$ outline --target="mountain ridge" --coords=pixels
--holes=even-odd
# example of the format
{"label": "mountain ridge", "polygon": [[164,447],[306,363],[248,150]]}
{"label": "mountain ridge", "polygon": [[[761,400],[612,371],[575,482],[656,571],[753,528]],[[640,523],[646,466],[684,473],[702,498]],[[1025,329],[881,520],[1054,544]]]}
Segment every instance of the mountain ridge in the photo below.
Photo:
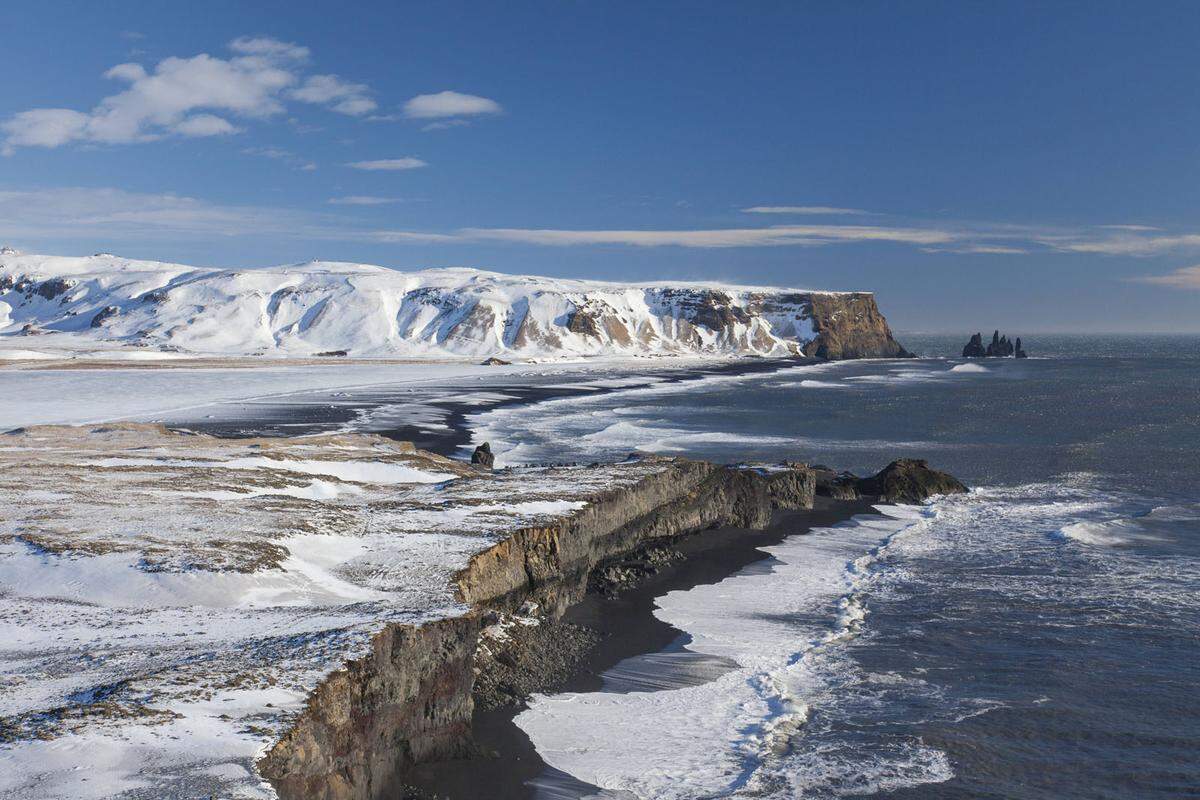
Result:
{"label": "mountain ridge", "polygon": [[224,269],[128,259],[108,254],[80,257],[24,255],[7,248],[0,252],[0,337],[66,334],[74,341],[217,355],[312,355],[335,351],[357,356],[441,357],[549,357],[616,355],[813,356],[828,358],[895,357],[908,354],[894,339],[870,292],[838,292],[678,281],[623,283],[516,275],[459,267],[404,272],[374,265],[327,261],[245,269]]}

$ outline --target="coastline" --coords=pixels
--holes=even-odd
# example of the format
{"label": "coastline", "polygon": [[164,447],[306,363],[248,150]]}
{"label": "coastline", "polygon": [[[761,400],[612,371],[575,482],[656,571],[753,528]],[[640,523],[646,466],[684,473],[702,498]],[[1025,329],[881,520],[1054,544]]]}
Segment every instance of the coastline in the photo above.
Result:
{"label": "coastline", "polygon": [[[811,510],[777,512],[770,526],[763,530],[725,527],[686,534],[669,545],[680,555],[613,596],[592,590],[565,612],[560,621],[595,633],[599,642],[582,654],[565,679],[545,688],[548,693],[593,692],[603,687],[603,674],[625,659],[667,651],[686,650],[686,634],[654,616],[655,599],[667,593],[718,582],[770,556],[760,548],[776,544],[791,536],[803,536],[813,528],[833,526],[857,516],[871,514],[876,501],[867,497],[847,502],[818,496]],[[547,766],[514,719],[527,707],[525,702],[487,709],[478,706],[471,721],[478,754],[471,757],[416,765],[407,776],[407,797],[464,800],[485,796],[497,800],[530,800],[546,787],[555,786],[556,796],[587,796],[601,790]],[[519,663],[518,669],[537,669],[536,663]],[[549,627],[549,636],[557,636],[560,626]]]}

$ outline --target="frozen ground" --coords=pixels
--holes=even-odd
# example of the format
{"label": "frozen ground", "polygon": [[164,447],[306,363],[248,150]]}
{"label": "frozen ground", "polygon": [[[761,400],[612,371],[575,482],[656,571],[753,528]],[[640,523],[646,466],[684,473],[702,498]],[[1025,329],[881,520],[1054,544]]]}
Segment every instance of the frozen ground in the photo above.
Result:
{"label": "frozen ground", "polygon": [[272,797],[252,767],[324,675],[364,651],[372,635],[388,622],[418,622],[465,612],[451,590],[451,578],[469,559],[519,527],[574,513],[602,489],[634,482],[657,467],[645,461],[594,468],[560,467],[491,474],[378,437],[356,434],[280,439],[228,439],[173,433],[154,425],[42,426],[0,437],[0,587],[0,799],[143,797]]}

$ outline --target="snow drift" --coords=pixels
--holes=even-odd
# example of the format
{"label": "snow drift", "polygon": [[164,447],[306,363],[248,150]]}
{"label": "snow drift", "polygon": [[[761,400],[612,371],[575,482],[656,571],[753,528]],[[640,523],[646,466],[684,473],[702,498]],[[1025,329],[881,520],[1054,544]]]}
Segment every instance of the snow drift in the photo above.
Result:
{"label": "snow drift", "polygon": [[711,284],[622,284],[509,275],[459,267],[405,272],[367,265],[318,261],[274,268],[222,270],[122,258],[106,254],[84,257],[25,255],[6,249],[0,252],[0,338],[57,334],[51,339],[21,338],[23,349],[104,343],[219,355],[464,356],[554,357],[588,355],[812,355],[831,358],[906,356],[892,336],[870,293],[837,293]]}

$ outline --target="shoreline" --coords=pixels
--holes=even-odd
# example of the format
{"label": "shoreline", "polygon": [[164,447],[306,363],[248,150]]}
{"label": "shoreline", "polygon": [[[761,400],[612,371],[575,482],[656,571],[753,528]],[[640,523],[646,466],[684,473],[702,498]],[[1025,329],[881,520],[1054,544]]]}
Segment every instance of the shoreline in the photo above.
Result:
{"label": "shoreline", "polygon": [[[769,527],[763,530],[724,527],[685,535],[669,545],[681,555],[612,597],[591,590],[563,614],[560,621],[597,633],[600,640],[583,654],[563,681],[555,682],[550,693],[594,692],[602,689],[604,673],[629,657],[687,649],[686,633],[653,616],[658,596],[718,582],[771,556],[759,548],[776,544],[789,537],[806,535],[813,528],[833,526],[857,516],[874,513],[875,498],[841,501],[819,496],[811,510],[779,512]],[[533,800],[541,788],[554,787],[555,797],[588,796],[601,790],[546,765],[514,718],[527,708],[525,700],[516,704],[489,709],[476,708],[471,721],[478,754],[468,758],[418,764],[406,777],[408,797],[465,800],[486,796],[492,800]],[[535,669],[536,665],[520,664],[522,669]]]}
{"label": "shoreline", "polygon": [[[789,357],[785,358],[757,358],[706,364],[696,363],[643,371],[630,364],[620,372],[632,376],[645,375],[644,383],[581,389],[571,383],[590,384],[587,374],[564,371],[553,384],[541,386],[520,375],[508,376],[501,374],[481,386],[475,381],[449,379],[433,383],[394,382],[395,391],[381,394],[372,391],[391,385],[385,382],[356,388],[360,395],[356,404],[355,388],[344,390],[347,396],[339,399],[347,405],[330,406],[317,400],[303,405],[256,403],[253,414],[242,416],[234,414],[207,420],[201,412],[226,405],[235,407],[243,401],[220,401],[190,409],[191,416],[177,416],[167,426],[229,439],[262,436],[291,436],[348,431],[377,434],[396,441],[410,442],[419,449],[453,458],[468,458],[473,433],[466,418],[482,412],[517,407],[533,407],[544,401],[573,397],[593,397],[643,386],[676,384],[705,379],[709,376],[767,374],[795,366],[812,366],[829,362],[820,359]],[[429,427],[414,423],[374,428],[358,426],[362,413],[391,405],[411,405],[415,399],[409,390],[413,388],[436,393],[432,398],[418,398],[418,403],[441,414],[441,427]],[[483,402],[443,398],[439,395],[459,389],[466,395],[480,391],[510,396]]]}

